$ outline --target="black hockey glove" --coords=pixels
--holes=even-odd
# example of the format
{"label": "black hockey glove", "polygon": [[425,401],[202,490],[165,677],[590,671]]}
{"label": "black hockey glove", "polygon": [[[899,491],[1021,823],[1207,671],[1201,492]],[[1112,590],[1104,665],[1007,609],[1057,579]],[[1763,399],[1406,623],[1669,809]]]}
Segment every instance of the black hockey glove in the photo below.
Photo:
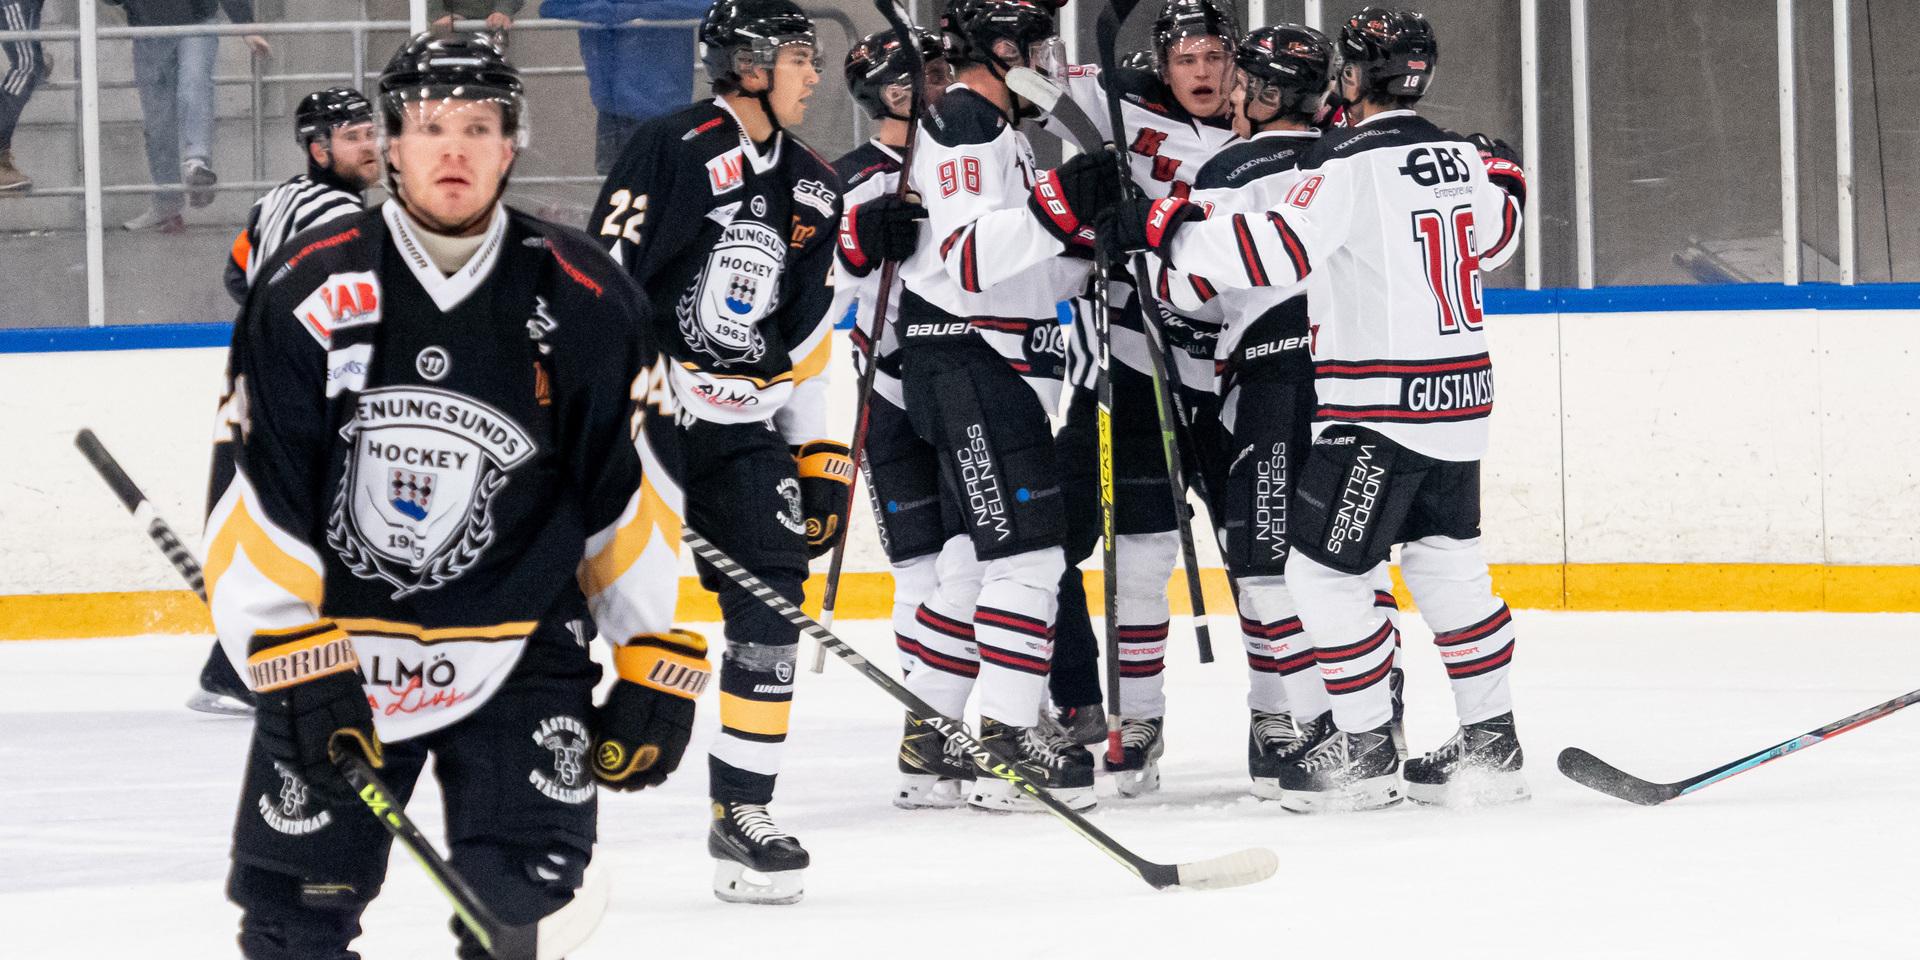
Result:
{"label": "black hockey glove", "polygon": [[706,686],[710,676],[704,637],[688,631],[674,630],[664,634],[642,634],[614,651],[617,678],[603,703],[593,711],[594,772],[602,786],[619,791],[631,791],[662,784],[679,765],[689,743],[697,699]]}
{"label": "black hockey glove", "polygon": [[1489,180],[1524,206],[1527,195],[1527,184],[1518,152],[1503,140],[1476,133],[1467,137],[1478,149]]}
{"label": "black hockey glove", "polygon": [[383,766],[382,748],[374,728],[373,714],[361,683],[354,646],[349,636],[329,619],[290,630],[257,633],[250,642],[247,672],[256,697],[255,739],[265,753],[297,775],[328,804],[352,803],[353,791],[334,766],[335,757],[362,756],[375,768]]}
{"label": "black hockey glove", "polygon": [[854,276],[865,276],[882,260],[902,261],[912,255],[918,247],[920,222],[928,217],[927,211],[915,194],[902,198],[888,194],[848,209],[842,217],[839,239],[841,261]]}
{"label": "black hockey glove", "polygon": [[1116,204],[1103,218],[1098,231],[1104,256],[1123,256],[1142,251],[1161,252],[1170,245],[1179,228],[1190,220],[1205,219],[1204,208],[1180,198],[1168,197],[1157,201],[1137,200]]}
{"label": "black hockey glove", "polygon": [[1077,155],[1054,169],[1040,174],[1031,190],[1029,207],[1041,225],[1062,242],[1072,244],[1077,233],[1093,222],[1097,214],[1121,199],[1120,160],[1111,150],[1101,150]]}
{"label": "black hockey glove", "polygon": [[832,440],[816,440],[796,448],[794,452],[800,485],[805,532],[810,557],[818,557],[832,550],[845,532],[840,522],[848,507],[854,472],[849,446]]}

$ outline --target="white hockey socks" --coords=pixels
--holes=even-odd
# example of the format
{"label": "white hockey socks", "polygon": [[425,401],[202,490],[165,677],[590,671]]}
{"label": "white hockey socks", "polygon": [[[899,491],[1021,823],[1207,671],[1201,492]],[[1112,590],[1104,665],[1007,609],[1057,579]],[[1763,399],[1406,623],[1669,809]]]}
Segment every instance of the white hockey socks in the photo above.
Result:
{"label": "white hockey socks", "polygon": [[909,632],[901,635],[903,656],[913,656],[920,665],[905,677],[904,686],[946,717],[964,721],[966,703],[979,672],[979,652],[971,619],[980,591],[983,570],[967,537],[950,538],[935,561],[936,583],[930,595],[915,609]]}
{"label": "white hockey socks", "polygon": [[1059,579],[1066,568],[1063,549],[1052,547],[987,561],[973,617],[980,662],[980,716],[1022,728],[1037,725],[1046,692],[1046,681],[1051,661]]}
{"label": "white hockey socks", "polygon": [[1391,720],[1392,708],[1388,678],[1398,640],[1394,626],[1376,604],[1375,571],[1360,575],[1346,574],[1328,567],[1295,550],[1287,562],[1286,578],[1302,622],[1315,647],[1320,676],[1330,700],[1336,726],[1342,731],[1354,733],[1375,729]]}
{"label": "white hockey socks", "polygon": [[1402,573],[1424,618],[1435,631],[1435,640],[1448,673],[1461,725],[1478,722],[1512,711],[1512,699],[1508,679],[1515,638],[1510,609],[1491,591],[1491,579],[1477,540],[1431,537],[1403,545],[1401,559]]}
{"label": "white hockey socks", "polygon": [[1118,568],[1116,587],[1119,687],[1118,716],[1134,718],[1152,718],[1165,716],[1164,663],[1169,632],[1170,614],[1167,586],[1179,553],[1178,532],[1169,531],[1160,533],[1119,535],[1116,545]]}
{"label": "white hockey socks", "polygon": [[933,593],[937,583],[937,553],[911,559],[891,566],[894,583],[892,621],[903,676],[910,675],[921,662],[919,652],[924,643],[917,620],[918,607]]}
{"label": "white hockey socks", "polygon": [[1249,709],[1262,712],[1290,712],[1299,720],[1304,721],[1324,715],[1332,706],[1317,668],[1316,651],[1296,612],[1295,604],[1284,577],[1248,577],[1238,581],[1242,634],[1249,660]]}

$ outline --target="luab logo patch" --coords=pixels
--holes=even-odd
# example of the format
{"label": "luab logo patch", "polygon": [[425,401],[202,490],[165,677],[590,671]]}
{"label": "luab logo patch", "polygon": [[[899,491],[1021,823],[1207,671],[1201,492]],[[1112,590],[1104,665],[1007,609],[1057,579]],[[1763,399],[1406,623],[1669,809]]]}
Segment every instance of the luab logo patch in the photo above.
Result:
{"label": "luab logo patch", "polygon": [[301,302],[294,310],[295,316],[322,347],[330,348],[333,334],[342,329],[377,324],[381,317],[381,288],[379,278],[372,272],[358,271],[331,275]]}

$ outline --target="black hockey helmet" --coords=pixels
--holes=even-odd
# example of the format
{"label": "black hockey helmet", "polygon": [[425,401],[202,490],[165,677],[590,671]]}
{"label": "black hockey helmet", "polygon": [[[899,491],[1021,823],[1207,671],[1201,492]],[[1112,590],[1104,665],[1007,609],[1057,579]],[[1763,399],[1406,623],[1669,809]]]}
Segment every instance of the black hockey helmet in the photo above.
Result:
{"label": "black hockey helmet", "polygon": [[1116,67],[1122,69],[1133,69],[1151,72],[1154,68],[1153,56],[1150,51],[1136,50],[1127,53],[1118,60]]}
{"label": "black hockey helmet", "polygon": [[1252,121],[1258,124],[1284,117],[1313,122],[1328,101],[1332,83],[1342,62],[1333,42],[1318,30],[1298,24],[1282,24],[1254,29],[1238,45],[1235,60],[1246,81],[1246,110],[1251,121],[1253,103],[1273,107],[1273,113],[1264,119]]}
{"label": "black hockey helmet", "polygon": [[314,142],[326,140],[335,128],[373,122],[373,114],[370,102],[357,90],[345,87],[334,87],[307,94],[296,107],[295,114],[296,141],[303,148]]}
{"label": "black hockey helmet", "polygon": [[1237,32],[1233,21],[1211,0],[1166,0],[1153,24],[1151,51],[1153,67],[1164,75],[1169,53],[1173,44],[1184,38],[1213,36],[1220,38],[1225,52],[1231,52],[1235,46]]}
{"label": "black hockey helmet", "polygon": [[[1065,64],[1057,62],[1036,62],[1029,55],[1036,44],[1049,44],[1053,49],[1046,59],[1059,60],[1057,27],[1054,14],[1055,6],[1050,0],[978,0],[966,13],[962,28],[965,59],[992,67],[999,73],[1012,66],[1026,65],[1045,75],[1057,76]],[[1002,39],[1012,41],[1027,63],[1006,63],[998,60],[993,53],[994,44]]]}
{"label": "black hockey helmet", "polygon": [[940,26],[949,58],[962,61],[967,55],[966,24],[971,15],[986,0],[945,0],[940,17]]}
{"label": "black hockey helmet", "polygon": [[[911,119],[893,111],[887,103],[886,89],[913,83],[914,60],[900,43],[894,31],[888,29],[866,35],[848,51],[844,67],[847,85],[855,100],[874,118]],[[923,64],[946,59],[946,51],[940,34],[914,27],[912,31]]]}
{"label": "black hockey helmet", "polygon": [[1430,22],[1422,14],[1368,6],[1347,19],[1341,29],[1339,45],[1345,64],[1359,68],[1361,97],[1417,98],[1428,93],[1438,58],[1438,43]]}
{"label": "black hockey helmet", "polygon": [[524,87],[519,72],[506,58],[494,41],[484,34],[458,35],[424,32],[405,41],[380,75],[378,88],[387,135],[399,134],[406,105],[441,100],[464,100],[499,103],[502,110],[502,133],[518,137],[523,133]]}
{"label": "black hockey helmet", "polygon": [[793,0],[714,0],[703,18],[698,31],[701,59],[714,82],[737,82],[741,69],[755,67],[772,70],[780,47],[795,44],[804,44],[818,49],[814,23]]}

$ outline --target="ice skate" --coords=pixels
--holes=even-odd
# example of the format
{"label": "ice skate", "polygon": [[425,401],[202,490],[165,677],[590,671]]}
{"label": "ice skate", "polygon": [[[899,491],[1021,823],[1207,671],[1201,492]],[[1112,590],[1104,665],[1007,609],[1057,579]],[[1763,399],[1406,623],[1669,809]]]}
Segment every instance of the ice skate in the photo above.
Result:
{"label": "ice skate", "polygon": [[1366,732],[1348,733],[1332,727],[1297,760],[1282,769],[1280,806],[1292,812],[1307,813],[1372,810],[1398,803],[1405,796],[1399,761],[1393,751],[1389,722]]}
{"label": "ice skate", "polygon": [[716,898],[733,903],[790,904],[798,901],[803,895],[802,876],[811,859],[796,839],[779,829],[764,804],[712,802],[713,820],[708,839],[708,852],[716,861],[713,887]]}
{"label": "ice skate", "polygon": [[1116,764],[1109,761],[1108,771],[1112,775],[1117,792],[1124,797],[1136,797],[1158,790],[1160,783],[1158,760],[1164,752],[1163,718],[1123,718],[1121,732],[1122,759]]}
{"label": "ice skate", "polygon": [[1327,716],[1297,722],[1290,713],[1253,711],[1250,720],[1248,744],[1248,768],[1252,783],[1251,792],[1255,797],[1265,800],[1279,800],[1281,796],[1280,777],[1282,769],[1299,757],[1320,739],[1322,730],[1331,723]]}
{"label": "ice skate", "polygon": [[1502,804],[1527,800],[1531,795],[1522,773],[1523,752],[1515,730],[1513,714],[1509,712],[1487,720],[1461,726],[1454,736],[1432,753],[1408,761],[1405,767],[1407,799],[1424,804],[1453,807]]}
{"label": "ice skate", "polygon": [[933,727],[921,724],[909,716],[899,750],[898,767],[903,777],[893,802],[895,806],[904,809],[949,809],[963,805],[976,777],[976,771],[970,760]]}
{"label": "ice skate", "polygon": [[1409,752],[1404,723],[1404,689],[1405,679],[1404,670],[1396,666],[1389,671],[1388,680],[1392,703],[1391,733],[1397,759],[1403,763],[1407,760]]}
{"label": "ice skate", "polygon": [[1090,746],[1104,742],[1107,735],[1107,717],[1101,704],[1095,704],[1073,707],[1053,707],[1044,718],[1042,722],[1054,724],[1062,735],[1073,742],[1082,746]]}
{"label": "ice skate", "polygon": [[199,687],[185,703],[188,708],[199,712],[222,716],[251,717],[255,711],[253,694],[238,675],[223,651],[216,646],[205,663],[199,679]]}
{"label": "ice skate", "polygon": [[[1087,750],[1040,726],[1021,728],[982,717],[980,740],[983,744],[1013,758],[1019,774],[1048,790],[1074,810],[1089,810],[1095,805],[1093,757]],[[1014,785],[998,777],[978,776],[967,799],[968,804],[979,809],[1000,812],[1042,812],[1044,808]]]}

